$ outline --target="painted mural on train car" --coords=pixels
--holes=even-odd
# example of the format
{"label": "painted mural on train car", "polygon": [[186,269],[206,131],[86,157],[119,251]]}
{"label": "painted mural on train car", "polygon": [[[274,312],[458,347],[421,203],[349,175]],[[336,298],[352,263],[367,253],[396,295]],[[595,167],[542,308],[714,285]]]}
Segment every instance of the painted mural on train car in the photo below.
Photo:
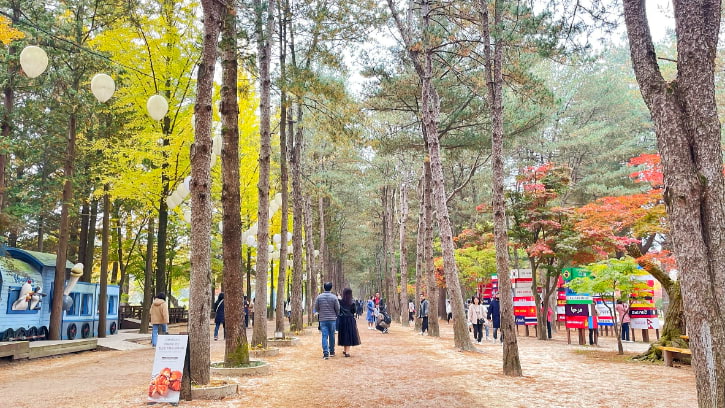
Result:
{"label": "painted mural on train car", "polygon": [[[7,247],[0,249],[0,341],[39,340],[47,338],[55,277],[56,255]],[[118,326],[119,287],[115,285],[108,285],[107,290],[108,308],[106,328],[99,328],[98,303],[100,296],[100,284],[95,283],[77,282],[82,273],[82,265],[66,262],[66,282],[63,297],[63,313],[61,331],[63,340],[98,336],[99,330],[105,330],[106,334],[115,334]]]}

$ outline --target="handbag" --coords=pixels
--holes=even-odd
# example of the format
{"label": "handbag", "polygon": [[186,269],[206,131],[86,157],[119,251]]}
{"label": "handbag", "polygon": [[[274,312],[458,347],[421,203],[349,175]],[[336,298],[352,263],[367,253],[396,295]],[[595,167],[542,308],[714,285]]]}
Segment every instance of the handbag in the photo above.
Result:
{"label": "handbag", "polygon": [[478,319],[477,320],[477,324],[480,325],[484,324],[484,319],[480,318]]}

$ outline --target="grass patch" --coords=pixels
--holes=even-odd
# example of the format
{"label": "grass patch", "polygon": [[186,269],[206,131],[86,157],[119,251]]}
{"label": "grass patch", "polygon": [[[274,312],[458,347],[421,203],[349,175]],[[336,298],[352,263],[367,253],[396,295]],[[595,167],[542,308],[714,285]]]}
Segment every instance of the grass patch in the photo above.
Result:
{"label": "grass patch", "polygon": [[266,363],[262,361],[251,361],[247,364],[243,364],[230,367],[225,366],[223,362],[212,363],[211,366],[213,368],[250,368],[262,366]]}

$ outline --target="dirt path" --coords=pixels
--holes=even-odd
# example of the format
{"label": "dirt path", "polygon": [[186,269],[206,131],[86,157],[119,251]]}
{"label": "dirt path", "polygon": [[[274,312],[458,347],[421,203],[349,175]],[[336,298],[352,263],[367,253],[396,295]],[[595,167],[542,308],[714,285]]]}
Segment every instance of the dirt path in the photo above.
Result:
{"label": "dirt path", "polygon": [[[337,357],[327,360],[321,359],[320,336],[316,329],[307,329],[298,347],[282,348],[280,356],[267,358],[272,365],[273,375],[240,379],[240,394],[235,398],[222,401],[181,402],[186,407],[313,407],[483,407],[653,407],[696,406],[694,378],[690,367],[670,368],[654,364],[632,362],[607,350],[615,343],[611,338],[602,338],[603,348],[593,348],[567,345],[563,334],[548,343],[529,338],[519,338],[524,378],[511,378],[501,375],[501,347],[496,342],[479,345],[480,353],[458,352],[452,346],[452,331],[444,321],[441,339],[417,335],[411,330],[394,324],[389,335],[367,330],[362,318],[359,323],[363,345],[353,348],[351,358],[342,357],[340,348]],[[0,361],[0,405],[11,407],[37,407],[40,400],[44,406],[73,407],[146,407],[144,393],[151,369],[153,349],[118,352],[90,352],[53,358],[8,363]],[[224,343],[220,340],[212,343],[212,361],[222,360]]]}

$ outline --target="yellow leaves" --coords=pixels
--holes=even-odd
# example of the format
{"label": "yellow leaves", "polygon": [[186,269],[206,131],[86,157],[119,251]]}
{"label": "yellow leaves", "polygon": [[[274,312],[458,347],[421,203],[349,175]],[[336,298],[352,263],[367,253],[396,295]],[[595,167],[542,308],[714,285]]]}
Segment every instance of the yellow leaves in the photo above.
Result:
{"label": "yellow leaves", "polygon": [[25,37],[24,33],[16,29],[11,26],[11,21],[7,18],[3,16],[0,16],[0,41],[7,46],[14,40],[21,39]]}

